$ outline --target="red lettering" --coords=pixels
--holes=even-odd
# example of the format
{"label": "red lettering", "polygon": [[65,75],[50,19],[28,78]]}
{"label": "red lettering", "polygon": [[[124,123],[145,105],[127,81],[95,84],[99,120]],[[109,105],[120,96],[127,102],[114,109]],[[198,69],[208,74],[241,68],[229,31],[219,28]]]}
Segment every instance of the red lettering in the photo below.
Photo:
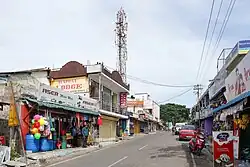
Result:
{"label": "red lettering", "polygon": [[82,89],[83,88],[82,84],[76,84],[76,89]]}
{"label": "red lettering", "polygon": [[70,89],[70,85],[66,85],[66,89]]}
{"label": "red lettering", "polygon": [[71,87],[71,89],[76,89],[76,84],[72,84]]}

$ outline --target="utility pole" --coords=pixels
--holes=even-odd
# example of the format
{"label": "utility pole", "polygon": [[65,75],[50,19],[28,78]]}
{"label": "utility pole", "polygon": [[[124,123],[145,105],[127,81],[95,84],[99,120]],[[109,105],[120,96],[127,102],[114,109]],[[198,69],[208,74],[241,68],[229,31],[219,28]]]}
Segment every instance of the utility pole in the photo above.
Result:
{"label": "utility pole", "polygon": [[[202,89],[203,89],[201,84],[194,85],[194,89],[193,87],[194,92],[197,96],[197,103],[199,101]],[[200,115],[200,109],[199,111],[199,120],[198,124],[199,122],[199,128],[201,126]]]}

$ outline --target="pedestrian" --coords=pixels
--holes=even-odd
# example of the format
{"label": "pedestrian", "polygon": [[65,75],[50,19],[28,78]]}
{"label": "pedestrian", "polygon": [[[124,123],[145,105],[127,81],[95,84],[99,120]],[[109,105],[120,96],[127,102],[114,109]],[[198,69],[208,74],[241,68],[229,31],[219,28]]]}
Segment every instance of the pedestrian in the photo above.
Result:
{"label": "pedestrian", "polygon": [[87,126],[85,122],[82,129],[83,143],[83,147],[86,148],[87,147],[87,143],[89,131]]}

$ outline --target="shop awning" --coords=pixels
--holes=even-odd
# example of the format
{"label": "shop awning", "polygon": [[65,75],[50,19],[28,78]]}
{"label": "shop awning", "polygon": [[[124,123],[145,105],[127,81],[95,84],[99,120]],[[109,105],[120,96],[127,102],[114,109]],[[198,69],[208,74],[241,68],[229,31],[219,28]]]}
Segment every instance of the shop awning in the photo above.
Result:
{"label": "shop awning", "polygon": [[100,113],[99,112],[90,110],[85,108],[82,108],[67,106],[59,104],[52,103],[48,102],[39,101],[34,99],[26,98],[22,100],[25,101],[29,101],[35,103],[37,103],[39,106],[44,107],[59,109],[63,109],[68,111],[77,112],[85,114],[96,115],[97,117]]}
{"label": "shop awning", "polygon": [[250,96],[250,91],[246,92],[233,99],[227,103],[223,105],[222,105],[217,108],[213,110],[214,113],[227,108],[235,104],[236,103],[240,102],[241,101]]}

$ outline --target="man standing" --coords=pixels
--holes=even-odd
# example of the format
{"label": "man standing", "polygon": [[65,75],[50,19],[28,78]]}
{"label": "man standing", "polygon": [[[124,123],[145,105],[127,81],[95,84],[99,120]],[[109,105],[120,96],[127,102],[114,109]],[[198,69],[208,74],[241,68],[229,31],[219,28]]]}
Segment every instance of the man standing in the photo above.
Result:
{"label": "man standing", "polygon": [[82,129],[83,141],[83,147],[86,148],[87,147],[87,143],[89,131],[87,126],[85,122]]}

